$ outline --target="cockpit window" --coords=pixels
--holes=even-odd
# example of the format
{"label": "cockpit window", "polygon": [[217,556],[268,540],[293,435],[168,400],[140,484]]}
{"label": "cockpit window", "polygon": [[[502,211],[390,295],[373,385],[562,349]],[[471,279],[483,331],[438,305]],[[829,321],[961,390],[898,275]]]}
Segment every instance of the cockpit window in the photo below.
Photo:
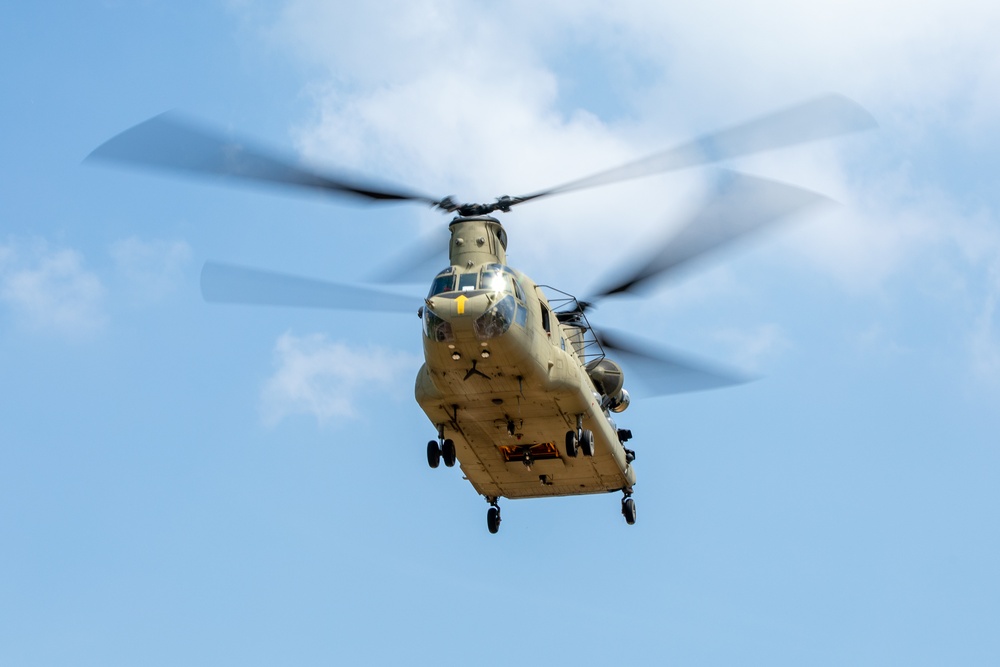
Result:
{"label": "cockpit window", "polygon": [[480,288],[496,292],[504,291],[509,289],[507,281],[502,272],[493,270],[484,270],[482,276]]}
{"label": "cockpit window", "polygon": [[479,273],[468,273],[459,275],[459,285],[458,289],[461,291],[466,291],[475,290]]}
{"label": "cockpit window", "polygon": [[449,273],[438,275],[433,282],[429,293],[428,298],[444,292],[455,290],[455,276]]}
{"label": "cockpit window", "polygon": [[[485,266],[483,273],[483,278],[481,282],[481,289],[494,289],[497,291],[505,290],[513,293],[519,301],[524,302],[524,293],[513,271],[508,267],[498,263],[492,263]],[[500,278],[506,283],[505,286],[500,286],[494,287]]]}

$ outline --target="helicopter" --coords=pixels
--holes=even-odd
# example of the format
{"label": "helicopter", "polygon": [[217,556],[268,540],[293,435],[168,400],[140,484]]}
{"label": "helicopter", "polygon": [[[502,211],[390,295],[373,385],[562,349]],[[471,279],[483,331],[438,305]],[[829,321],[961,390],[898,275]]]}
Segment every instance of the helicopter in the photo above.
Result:
{"label": "helicopter", "polygon": [[201,292],[207,302],[403,312],[416,312],[421,321],[424,361],[415,378],[415,398],[436,432],[425,448],[430,468],[459,466],[464,476],[487,503],[487,529],[496,534],[501,524],[500,500],[621,492],[621,513],[628,525],[636,523],[634,451],[627,446],[633,435],[614,420],[632,403],[622,367],[614,356],[665,380],[655,393],[666,394],[740,384],[746,377],[613,331],[592,326],[586,314],[599,300],[643,290],[656,280],[692,260],[794,214],[829,201],[825,196],[796,186],[730,170],[720,170],[714,195],[663,243],[653,245],[644,260],[631,262],[585,300],[537,282],[507,264],[508,233],[495,215],[542,198],[685,168],[708,165],[747,155],[874,128],[875,120],[863,107],[841,95],[829,93],[605,171],[522,196],[502,196],[489,203],[464,203],[383,185],[357,174],[330,174],[170,113],[158,115],[107,140],[86,159],[314,191],[379,203],[412,201],[454,216],[449,223],[449,265],[435,275],[422,304],[418,299],[369,287],[306,278],[218,262],[206,262],[201,272]]}

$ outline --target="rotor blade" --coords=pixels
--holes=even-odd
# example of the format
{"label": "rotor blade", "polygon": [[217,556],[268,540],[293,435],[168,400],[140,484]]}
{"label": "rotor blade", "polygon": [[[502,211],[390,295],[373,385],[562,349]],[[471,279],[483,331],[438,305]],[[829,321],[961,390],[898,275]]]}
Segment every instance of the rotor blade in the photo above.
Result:
{"label": "rotor blade", "polygon": [[411,245],[388,261],[381,263],[371,278],[371,282],[386,284],[413,283],[426,281],[429,275],[433,275],[442,268],[449,265],[448,251],[449,239],[447,234],[441,233],[444,228],[439,228],[435,231],[415,240]]}
{"label": "rotor blade", "polygon": [[875,128],[877,123],[868,111],[848,98],[834,93],[797,104],[721,131],[705,135],[695,140],[618,167],[521,197],[512,198],[514,205],[538,198],[695,166],[807,142]]}
{"label": "rotor blade", "polygon": [[378,291],[367,288],[299,277],[278,273],[214,262],[206,262],[201,273],[201,291],[204,299],[209,302],[284,306],[369,311],[404,312],[415,312],[422,299]]}
{"label": "rotor blade", "polygon": [[591,299],[637,290],[650,280],[668,272],[698,257],[744,236],[778,222],[803,209],[832,201],[821,194],[780,182],[731,171],[722,171],[714,194],[708,202],[689,219],[657,250],[644,262],[593,295]]}
{"label": "rotor blade", "polygon": [[436,200],[426,196],[393,188],[385,188],[367,183],[360,178],[325,175],[306,166],[297,166],[293,160],[275,156],[244,141],[227,137],[168,112],[154,117],[113,137],[90,153],[85,160],[103,160],[194,174],[225,177],[247,181],[297,187],[377,201],[414,201],[435,204]]}
{"label": "rotor blade", "polygon": [[694,392],[744,384],[758,379],[679,352],[667,350],[649,343],[618,333],[603,329],[594,332],[606,352],[617,353],[628,366],[629,374],[637,376],[642,386],[647,388],[652,396]]}

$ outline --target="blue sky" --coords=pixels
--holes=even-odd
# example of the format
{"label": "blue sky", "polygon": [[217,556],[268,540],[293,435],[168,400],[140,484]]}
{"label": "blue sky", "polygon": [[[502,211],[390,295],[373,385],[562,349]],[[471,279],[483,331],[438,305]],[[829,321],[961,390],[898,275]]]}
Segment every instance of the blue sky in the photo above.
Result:
{"label": "blue sky", "polygon": [[[1000,659],[1000,577],[997,572],[1000,451],[1000,204],[994,183],[1000,147],[1000,11],[985,2],[870,3],[706,2],[683,10],[649,2],[385,2],[372,7],[308,1],[24,3],[3,9],[0,261],[0,663],[18,665],[423,663],[638,664],[996,664]],[[675,397],[646,398],[639,387],[619,423],[635,432],[638,524],[625,526],[616,495],[505,503],[501,534],[487,534],[484,503],[456,470],[427,468],[423,446],[435,432],[411,397],[421,351],[417,317],[207,305],[197,290],[200,267],[208,258],[341,281],[366,280],[446,220],[418,206],[371,207],[80,164],[100,142],[151,116],[173,108],[318,162],[469,200],[535,191],[830,90],[847,94],[877,116],[879,131],[733,161],[729,166],[817,190],[841,203],[712,259],[645,299],[603,304],[593,319],[764,376],[743,387]],[[710,174],[698,170],[549,199],[506,215],[511,263],[539,281],[582,296],[611,267],[681,220],[705,189]]]}

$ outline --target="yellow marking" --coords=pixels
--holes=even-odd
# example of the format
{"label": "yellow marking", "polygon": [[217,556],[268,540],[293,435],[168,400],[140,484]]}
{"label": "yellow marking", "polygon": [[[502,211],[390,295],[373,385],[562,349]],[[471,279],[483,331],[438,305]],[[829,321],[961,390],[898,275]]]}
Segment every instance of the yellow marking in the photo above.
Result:
{"label": "yellow marking", "polygon": [[464,314],[465,310],[465,302],[469,299],[464,295],[460,295],[456,298],[457,308],[457,313],[460,315]]}

